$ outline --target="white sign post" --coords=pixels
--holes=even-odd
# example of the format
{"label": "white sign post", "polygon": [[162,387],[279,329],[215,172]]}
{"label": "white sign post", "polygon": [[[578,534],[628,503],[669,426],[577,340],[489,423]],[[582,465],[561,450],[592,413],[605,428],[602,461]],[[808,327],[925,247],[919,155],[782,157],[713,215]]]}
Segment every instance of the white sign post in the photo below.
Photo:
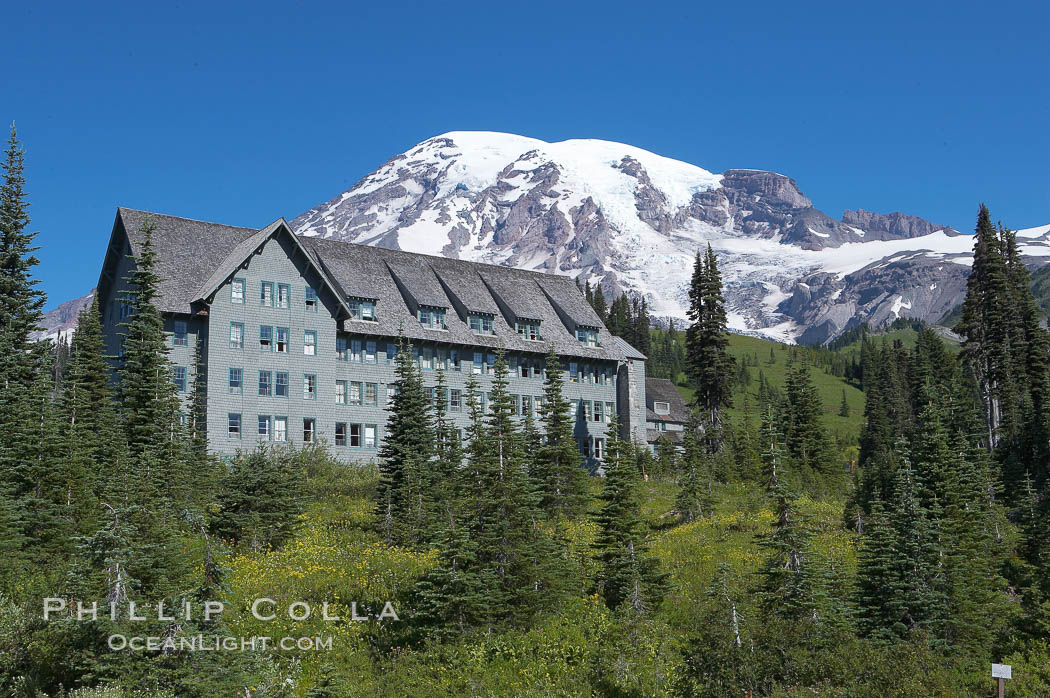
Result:
{"label": "white sign post", "polygon": [[1005,685],[1004,682],[1008,679],[1012,679],[1012,669],[1011,665],[999,664],[992,663],[992,676],[997,679],[998,687],[998,694],[999,698],[1004,698]]}

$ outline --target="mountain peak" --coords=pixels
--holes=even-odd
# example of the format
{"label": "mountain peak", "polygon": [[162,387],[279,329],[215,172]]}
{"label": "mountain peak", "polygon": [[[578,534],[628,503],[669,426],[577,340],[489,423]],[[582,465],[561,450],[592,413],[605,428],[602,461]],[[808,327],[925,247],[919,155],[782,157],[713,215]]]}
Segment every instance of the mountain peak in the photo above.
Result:
{"label": "mountain peak", "polygon": [[653,317],[684,318],[688,302],[687,287],[696,250],[710,243],[720,256],[731,328],[783,340],[823,341],[861,321],[886,322],[902,314],[935,321],[958,302],[970,260],[971,241],[949,229],[903,213],[875,214],[858,209],[847,211],[840,222],[819,211],[790,176],[761,170],[731,169],[720,174],[626,144],[594,139],[575,139],[553,142],[507,133],[453,130],[422,142],[393,158],[344,193],[296,218],[291,225],[302,234],[562,274],[601,284],[607,295],[624,291],[647,299]]}

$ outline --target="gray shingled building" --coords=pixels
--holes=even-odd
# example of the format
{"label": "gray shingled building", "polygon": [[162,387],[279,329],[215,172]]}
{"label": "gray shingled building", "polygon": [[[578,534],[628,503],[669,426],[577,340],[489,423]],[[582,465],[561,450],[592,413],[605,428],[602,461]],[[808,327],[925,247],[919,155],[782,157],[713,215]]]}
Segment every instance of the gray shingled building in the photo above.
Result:
{"label": "gray shingled building", "polygon": [[646,408],[646,439],[651,449],[655,452],[656,446],[661,438],[667,439],[679,446],[682,442],[689,416],[688,408],[681,394],[673,382],[666,379],[644,378],[645,386],[644,392]]}
{"label": "gray shingled building", "polygon": [[438,367],[444,369],[449,391],[441,398],[460,429],[468,426],[464,387],[469,374],[477,376],[484,401],[498,349],[505,350],[511,370],[510,388],[518,416],[540,409],[546,352],[553,346],[566,370],[565,395],[576,405],[576,436],[589,467],[599,467],[608,423],[618,414],[623,436],[641,444],[646,442],[645,357],[617,337],[612,337],[569,277],[559,276],[294,235],[283,218],[258,231],[120,208],[117,214],[97,289],[108,353],[120,356],[119,324],[128,313],[126,278],[141,248],[143,220],[151,218],[161,284],[158,302],[168,332],[176,385],[187,401],[194,382],[194,352],[199,343],[206,372],[208,447],[224,457],[269,442],[303,443],[323,440],[346,462],[373,459],[383,438],[387,404],[395,388],[394,360],[399,334],[409,339],[427,385],[433,387]]}

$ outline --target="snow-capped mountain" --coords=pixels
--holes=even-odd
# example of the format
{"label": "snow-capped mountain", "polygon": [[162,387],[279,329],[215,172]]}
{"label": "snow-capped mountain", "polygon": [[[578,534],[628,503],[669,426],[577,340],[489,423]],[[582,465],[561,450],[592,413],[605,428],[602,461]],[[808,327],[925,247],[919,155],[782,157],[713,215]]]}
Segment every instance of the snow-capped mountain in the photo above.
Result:
{"label": "snow-capped mountain", "polygon": [[[425,141],[395,157],[346,192],[296,218],[291,225],[302,234],[570,275],[601,284],[608,294],[624,291],[647,298],[653,317],[685,318],[687,286],[697,249],[710,243],[718,254],[725,283],[731,328],[786,341],[825,341],[862,320],[879,325],[903,315],[935,322],[962,300],[973,238],[913,216],[848,210],[840,222],[817,210],[790,177],[768,171],[736,169],[717,174],[628,145],[598,140],[574,140],[552,143],[510,134],[483,132],[451,132]],[[1026,254],[1036,262],[1050,261],[1050,226],[1018,233]]]}
{"label": "snow-capped mountain", "polygon": [[81,311],[90,304],[94,298],[95,289],[92,289],[87,295],[64,302],[57,307],[45,313],[40,325],[40,331],[33,333],[32,339],[48,339],[70,342]]}

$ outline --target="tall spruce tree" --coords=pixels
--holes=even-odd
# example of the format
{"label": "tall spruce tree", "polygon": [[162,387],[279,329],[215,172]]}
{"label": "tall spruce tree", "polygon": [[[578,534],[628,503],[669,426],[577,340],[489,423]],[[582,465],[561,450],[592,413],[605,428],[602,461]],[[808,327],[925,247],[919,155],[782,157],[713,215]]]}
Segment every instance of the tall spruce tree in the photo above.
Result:
{"label": "tall spruce tree", "polygon": [[541,506],[551,516],[578,516],[583,510],[587,488],[587,475],[581,465],[581,457],[574,433],[575,420],[571,404],[564,394],[564,376],[560,359],[552,347],[546,356],[545,367],[544,398],[542,403],[540,419],[544,429],[544,435],[537,453],[531,461],[533,471],[531,475],[541,489]]}
{"label": "tall spruce tree", "polygon": [[614,419],[606,432],[605,473],[604,485],[600,497],[602,504],[595,517],[598,533],[594,544],[599,564],[597,579],[598,590],[609,608],[614,609],[626,604],[635,612],[642,614],[655,609],[659,605],[667,586],[667,576],[660,572],[658,560],[650,555],[647,548],[637,489],[638,471],[631,453],[630,444],[620,441],[618,425]]}
{"label": "tall spruce tree", "polygon": [[697,253],[689,292],[690,304],[688,315],[693,324],[688,328],[686,336],[686,360],[691,381],[695,389],[695,405],[702,413],[704,420],[716,428],[721,424],[721,414],[723,410],[732,406],[732,385],[736,361],[728,353],[727,317],[722,289],[721,277],[714,252],[709,244],[706,254]]}
{"label": "tall spruce tree", "polygon": [[429,525],[428,514],[431,510],[429,485],[431,476],[430,462],[435,441],[432,420],[432,406],[427,399],[420,371],[413,356],[412,346],[402,336],[399,340],[399,348],[395,361],[397,391],[392,398],[385,439],[379,453],[380,482],[378,487],[376,511],[380,534],[386,542],[407,545],[420,545],[424,543]]}

